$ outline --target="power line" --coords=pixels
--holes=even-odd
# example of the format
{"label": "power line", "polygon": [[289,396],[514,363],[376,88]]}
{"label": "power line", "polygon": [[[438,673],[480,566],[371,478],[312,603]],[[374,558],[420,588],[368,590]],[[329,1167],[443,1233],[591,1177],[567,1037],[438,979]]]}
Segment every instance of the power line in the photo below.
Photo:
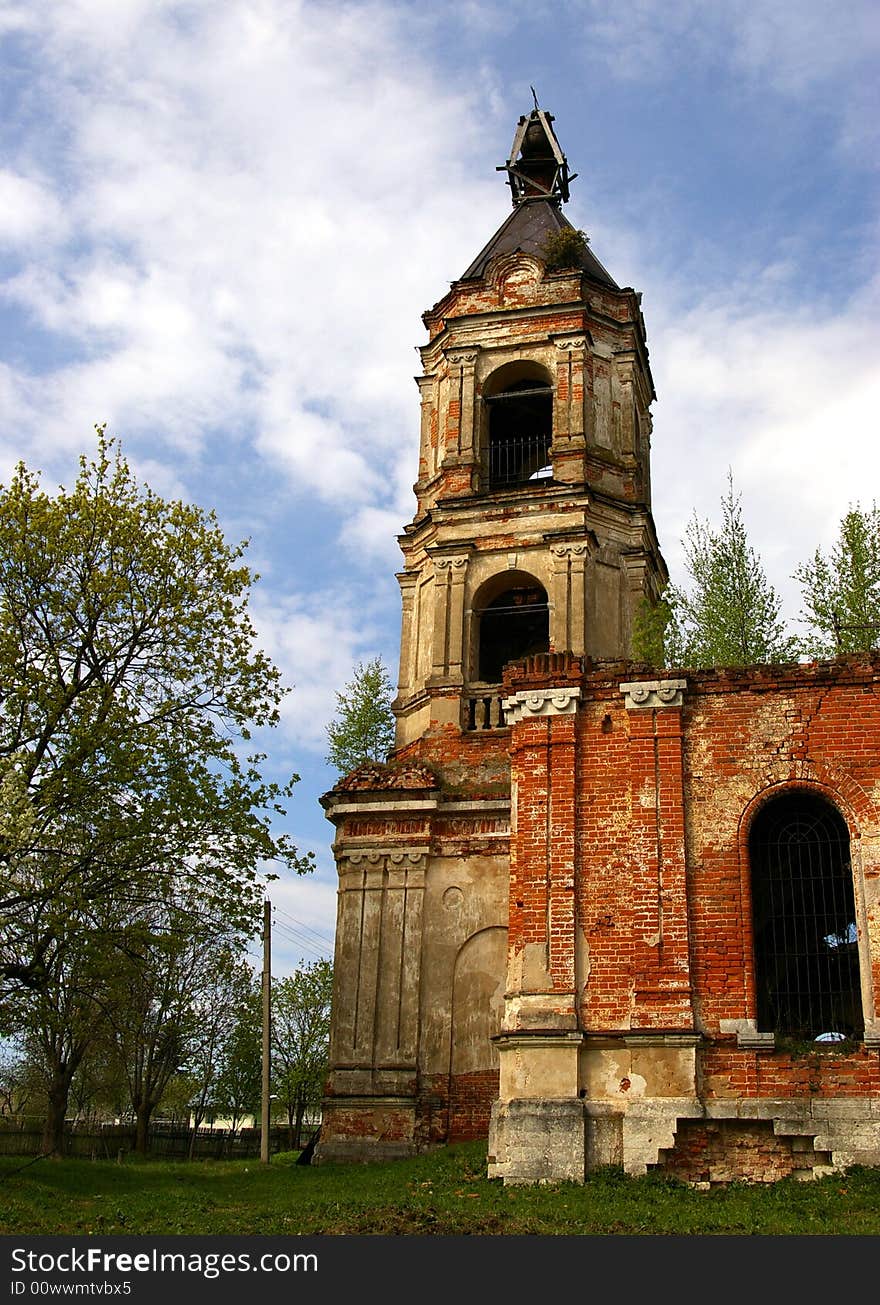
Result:
{"label": "power line", "polygon": [[276,916],[281,916],[291,924],[314,936],[322,942],[332,944],[332,940],[329,935],[324,934],[299,920],[277,906],[274,908]]}
{"label": "power line", "polygon": [[317,944],[311,939],[295,930],[289,928],[285,925],[276,923],[272,926],[282,939],[289,943],[294,943],[299,947],[319,959],[331,958],[333,949],[326,944]]}
{"label": "power line", "polygon": [[275,916],[284,916],[281,920],[275,918],[275,928],[284,929],[296,929],[310,937],[323,947],[328,947],[333,951],[333,938],[327,933],[321,933],[319,929],[314,929],[303,920],[299,920],[285,911],[279,911],[275,907]]}

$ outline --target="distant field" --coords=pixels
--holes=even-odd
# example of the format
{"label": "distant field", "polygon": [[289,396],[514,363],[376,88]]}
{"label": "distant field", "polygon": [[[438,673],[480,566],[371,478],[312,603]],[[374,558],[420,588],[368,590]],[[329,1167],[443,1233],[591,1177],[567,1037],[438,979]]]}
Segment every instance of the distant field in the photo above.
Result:
{"label": "distant field", "polygon": [[276,1156],[267,1168],[254,1161],[195,1162],[40,1160],[23,1169],[21,1158],[0,1157],[0,1233],[121,1235],[126,1234],[334,1234],[451,1235],[813,1234],[880,1235],[880,1171],[860,1169],[816,1182],[787,1181],[767,1187],[734,1186],[701,1193],[656,1175],[632,1180],[612,1171],[599,1172],[583,1186],[506,1187],[485,1178],[485,1143],[452,1146],[412,1160],[373,1166],[296,1166],[293,1155]]}

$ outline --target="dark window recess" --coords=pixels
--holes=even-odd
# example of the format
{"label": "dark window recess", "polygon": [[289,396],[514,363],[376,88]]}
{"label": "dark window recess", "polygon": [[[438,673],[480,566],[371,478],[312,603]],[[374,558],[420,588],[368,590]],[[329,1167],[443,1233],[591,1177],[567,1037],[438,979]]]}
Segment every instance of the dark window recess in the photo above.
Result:
{"label": "dark window recess", "polygon": [[834,1041],[843,1036],[860,1037],[863,1031],[858,950],[848,830],[839,812],[823,799],[807,793],[789,793],[769,802],[756,816],[749,838],[752,884],[758,1028],[804,1039]]}
{"label": "dark window recess", "polygon": [[551,476],[550,451],[552,432],[552,392],[549,386],[527,380],[513,385],[507,391],[485,398],[489,409],[488,474],[489,488],[526,483],[532,480]]}
{"label": "dark window recess", "polygon": [[546,652],[549,648],[549,613],[546,593],[541,586],[533,588],[510,589],[504,592],[479,614],[479,680],[488,683],[499,683],[505,663],[535,653]]}

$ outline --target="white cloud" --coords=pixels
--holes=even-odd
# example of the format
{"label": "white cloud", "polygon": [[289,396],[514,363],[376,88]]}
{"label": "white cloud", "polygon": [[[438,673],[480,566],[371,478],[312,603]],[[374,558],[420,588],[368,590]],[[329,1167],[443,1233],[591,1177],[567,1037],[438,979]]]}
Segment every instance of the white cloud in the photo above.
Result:
{"label": "white cloud", "polygon": [[814,308],[774,308],[754,300],[749,283],[731,286],[727,295],[696,304],[688,313],[662,316],[654,365],[660,398],[655,411],[654,460],[655,512],[665,557],[683,581],[680,541],[691,512],[716,520],[729,466],[740,491],[751,540],[762,556],[770,579],[786,600],[788,615],[797,616],[800,590],[791,579],[794,569],[819,547],[827,548],[836,536],[839,522],[850,503],[860,499],[866,507],[880,487],[880,451],[871,424],[880,399],[880,328],[872,286],[851,301],[818,313]]}
{"label": "white cloud", "polygon": [[46,242],[58,242],[68,229],[62,207],[48,184],[41,180],[16,173],[8,169],[0,169],[0,247],[33,248],[38,245],[45,247]]}
{"label": "white cloud", "polygon": [[[400,386],[411,365],[414,322],[438,289],[434,254],[441,236],[449,266],[464,265],[498,216],[498,197],[490,183],[466,181],[464,167],[479,138],[471,109],[481,93],[443,77],[405,41],[395,7],[371,4],[337,8],[270,0],[230,0],[225,5],[75,2],[40,6],[28,19],[46,109],[41,134],[21,134],[16,177],[35,172],[45,154],[59,165],[52,183],[19,180],[8,223],[21,251],[21,265],[4,292],[60,349],[61,359],[43,375],[23,369],[0,393],[3,416],[39,451],[69,455],[94,421],[107,419],[130,440],[151,439],[195,457],[206,429],[220,424],[248,435],[256,452],[287,477],[291,494],[388,508],[418,419],[417,397]],[[62,211],[72,236],[66,247],[20,247],[38,214],[45,228],[58,228]]]}
{"label": "white cloud", "polygon": [[367,557],[386,568],[389,573],[400,569],[403,564],[398,538],[402,528],[402,522],[411,512],[411,506],[408,502],[404,512],[399,506],[388,510],[371,507],[362,507],[355,511],[349,519],[343,542],[348,555]]}
{"label": "white cloud", "polygon": [[[256,594],[250,611],[262,646],[281,671],[286,685],[294,687],[283,703],[281,729],[292,759],[301,748],[322,756],[327,751],[326,726],[337,710],[336,694],[351,678],[355,663],[383,653],[387,632],[370,594],[340,586],[311,593]],[[279,749],[277,741],[272,748],[277,760]],[[395,665],[391,677],[397,678]]]}

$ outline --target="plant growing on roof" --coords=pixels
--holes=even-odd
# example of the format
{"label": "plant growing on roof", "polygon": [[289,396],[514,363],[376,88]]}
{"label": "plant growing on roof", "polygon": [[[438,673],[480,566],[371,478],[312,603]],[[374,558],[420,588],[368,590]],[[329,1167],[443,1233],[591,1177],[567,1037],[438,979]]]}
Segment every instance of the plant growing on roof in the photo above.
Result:
{"label": "plant growing on roof", "polygon": [[541,255],[548,271],[582,267],[589,239],[584,231],[567,226],[547,236],[542,247]]}

